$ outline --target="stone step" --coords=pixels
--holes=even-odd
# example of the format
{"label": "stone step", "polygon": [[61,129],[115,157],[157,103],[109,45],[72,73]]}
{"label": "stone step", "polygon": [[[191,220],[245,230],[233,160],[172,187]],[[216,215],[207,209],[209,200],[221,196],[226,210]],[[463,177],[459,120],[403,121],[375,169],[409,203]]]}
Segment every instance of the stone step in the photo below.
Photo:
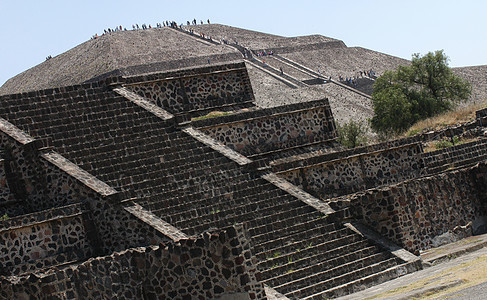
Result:
{"label": "stone step", "polygon": [[348,261],[333,268],[318,269],[310,275],[296,280],[287,281],[273,287],[282,293],[287,294],[293,291],[305,290],[318,284],[319,285],[326,281],[354,271],[363,268],[367,266],[376,264],[387,260],[383,253],[375,253],[369,256],[363,257],[356,260]]}
{"label": "stone step", "polygon": [[[190,153],[181,153],[181,150],[188,150],[201,147],[196,143],[177,144],[177,146],[169,146],[165,143],[152,143],[148,140],[140,139],[136,139],[132,142],[122,142],[117,146],[107,145],[105,149],[102,147],[93,148],[92,152],[93,154],[83,157],[83,161],[93,165],[102,164],[108,160],[118,158],[123,161],[131,161],[140,159],[142,157],[151,158],[149,157],[157,156],[158,162],[167,161],[179,160],[186,157]],[[140,143],[149,145],[153,148],[146,150],[140,147]],[[111,156],[111,154],[119,155],[117,156]]]}
{"label": "stone step", "polygon": [[[179,213],[167,217],[168,222],[178,227],[182,226],[187,227],[193,226],[204,220],[205,221],[213,222],[233,216],[246,215],[252,215],[256,218],[264,217],[278,212],[282,213],[285,209],[302,210],[310,210],[302,202],[298,200],[282,202],[284,196],[280,195],[277,190],[253,196],[246,197],[239,203],[231,203],[225,206],[220,206],[217,202],[213,205],[198,209],[193,209],[189,211]],[[256,202],[256,198],[260,198],[264,200]],[[188,214],[192,218],[188,220],[183,220],[188,218]]]}
{"label": "stone step", "polygon": [[[389,258],[389,259],[370,264],[364,265],[360,268],[355,269],[343,274],[335,276],[330,279],[313,284],[301,289],[295,290],[286,294],[286,296],[292,299],[294,298],[305,299],[328,299],[328,295],[334,296],[337,291],[333,291],[334,288],[348,283],[352,283],[360,278],[368,277],[374,279],[380,282],[380,277],[390,269],[396,267],[398,263],[395,258]],[[396,274],[397,271],[393,270]],[[374,276],[376,274],[379,276]]]}
{"label": "stone step", "polygon": [[[277,189],[257,192],[255,188],[248,189],[248,195],[244,197],[231,197],[224,195],[210,198],[203,201],[185,203],[185,205],[180,205],[170,214],[166,211],[167,218],[173,222],[181,220],[189,213],[195,216],[204,217],[202,216],[218,213],[224,216],[232,211],[242,209],[242,212],[250,209],[261,212],[260,210],[264,209],[270,206],[277,207],[273,202],[272,199],[281,196],[284,192]],[[295,201],[284,204],[292,207],[304,204],[297,200]],[[283,205],[281,202],[279,205]]]}
{"label": "stone step", "polygon": [[289,270],[297,270],[302,268],[305,266],[312,266],[324,261],[339,257],[345,253],[349,254],[364,249],[372,247],[368,240],[363,239],[358,241],[333,248],[327,251],[317,251],[319,252],[306,251],[312,253],[302,254],[301,251],[305,251],[308,249],[298,249],[293,253],[289,253],[286,258],[279,263],[277,259],[275,260],[274,264],[269,267],[265,268],[259,263],[258,266],[261,269],[262,279],[271,279],[285,273],[289,272]]}
{"label": "stone step", "polygon": [[158,151],[162,154],[166,153],[167,142],[161,141],[154,141],[143,139],[136,139],[135,137],[133,142],[129,142],[116,138],[114,138],[112,143],[101,146],[96,148],[91,151],[86,152],[84,146],[74,151],[68,151],[66,152],[73,156],[81,156],[80,158],[91,164],[97,164],[111,158],[117,158],[120,160],[132,160],[142,153]]}
{"label": "stone step", "polygon": [[352,280],[339,285],[337,285],[327,290],[316,293],[308,296],[302,299],[316,299],[316,300],[337,298],[338,297],[351,294],[370,287],[399,277],[419,270],[417,264],[410,262],[396,265],[381,271],[365,276],[358,276],[358,279]]}
{"label": "stone step", "polygon": [[[206,229],[215,227],[217,228],[232,225],[236,223],[245,222],[270,223],[277,219],[283,220],[292,216],[297,216],[301,218],[306,218],[306,214],[309,214],[309,207],[299,207],[299,208],[272,214],[263,215],[256,218],[256,211],[249,211],[244,213],[236,211],[230,216],[227,215],[220,218],[217,216],[213,217],[211,222],[204,222],[204,220],[198,219],[202,222],[198,225],[188,226],[182,229],[185,233],[191,234],[198,233]],[[177,224],[176,227],[181,228],[177,226]]]}
{"label": "stone step", "polygon": [[294,66],[284,63],[281,61],[272,56],[266,56],[259,58],[264,60],[269,64],[279,70],[280,70],[281,67],[283,69],[283,73],[289,75],[297,80],[304,80],[316,78],[313,76],[309,75],[309,74],[302,71]]}
{"label": "stone step", "polygon": [[[150,191],[156,190],[161,191],[165,190],[169,197],[177,196],[178,195],[168,195],[178,189],[187,189],[187,185],[201,185],[215,182],[213,186],[227,184],[228,180],[249,178],[246,175],[242,177],[241,170],[235,168],[235,163],[229,162],[222,163],[218,160],[213,161],[209,161],[199,168],[184,170],[187,172],[176,174],[167,174],[162,170],[158,171],[156,170],[152,173],[145,175],[149,179],[143,180],[152,182],[153,187],[149,187]],[[106,174],[96,174],[109,185],[123,187],[129,187],[137,183],[131,175],[132,173],[131,168],[124,169],[115,169],[112,173]],[[137,167],[137,162],[133,162],[127,166]],[[127,181],[119,181],[123,178],[131,179]],[[140,194],[145,191],[139,190]],[[145,177],[137,176],[139,179]],[[154,184],[159,182],[159,185]]]}
{"label": "stone step", "polygon": [[[267,249],[264,251],[256,253],[256,257],[262,261],[259,263],[264,269],[277,264],[280,265],[286,262],[290,257],[294,255],[293,259],[300,259],[313,254],[329,251],[331,249],[337,248],[345,245],[363,240],[363,238],[356,234],[351,234],[347,229],[339,229],[339,230],[311,238],[311,239],[292,242],[286,245]],[[300,249],[299,253],[295,253],[296,249]]]}
{"label": "stone step", "polygon": [[[141,153],[134,155],[133,160],[121,158],[122,161],[114,161],[112,164],[110,161],[106,161],[99,165],[92,165],[94,173],[99,176],[103,176],[106,178],[112,178],[109,174],[116,174],[124,170],[130,170],[130,174],[133,182],[143,182],[156,173],[157,177],[172,175],[183,174],[182,172],[190,170],[202,169],[211,166],[221,165],[222,164],[228,162],[228,159],[217,154],[210,153],[206,153],[193,157],[182,160],[178,160],[182,165],[178,165],[177,163],[171,162],[161,163],[160,152],[158,151],[153,153]],[[170,182],[166,178],[165,183]]]}
{"label": "stone step", "polygon": [[[87,111],[86,106],[93,105],[93,102],[82,103],[85,104],[77,110],[76,114],[67,114],[71,110],[69,108],[65,108],[64,105],[70,105],[66,102],[58,103],[49,100],[48,106],[42,108],[38,106],[46,102],[40,101],[34,101],[25,105],[21,103],[25,98],[23,99],[18,99],[12,100],[11,105],[5,107],[9,107],[9,111],[3,111],[3,114],[7,116],[9,120],[16,124],[21,126],[25,124],[29,124],[31,129],[35,130],[38,128],[44,128],[49,127],[49,125],[55,124],[60,125],[69,123],[68,119],[71,120],[75,119],[75,120],[79,119],[80,111]],[[88,114],[92,115],[98,113],[95,111],[89,111]],[[7,99],[2,99],[2,101],[7,101]],[[18,112],[13,110],[18,109]],[[3,104],[7,105],[9,104],[5,103]]]}
{"label": "stone step", "polygon": [[[175,192],[174,196],[178,195],[177,190],[190,190],[195,187],[195,185],[206,185],[210,184],[212,188],[227,185],[232,179],[236,182],[249,179],[248,174],[237,168],[235,168],[236,164],[232,162],[222,164],[205,166],[207,167],[203,169],[188,170],[186,173],[167,175],[167,183],[162,187],[169,198]],[[193,190],[193,192],[200,191],[202,190],[198,188]]]}
{"label": "stone step", "polygon": [[[226,180],[231,180],[235,183],[248,180],[248,174],[242,174],[234,177],[229,177],[224,181],[220,180],[220,181],[207,182],[206,185],[198,184],[202,182],[197,178],[191,181],[181,182],[179,185],[175,184],[170,184],[152,189],[147,190],[147,195],[143,202],[146,203],[158,203],[165,202],[167,201],[168,206],[179,200],[171,200],[180,197],[195,195],[208,195],[208,197],[227,192],[231,192],[231,186],[228,185]],[[144,190],[139,192],[145,192]]]}
{"label": "stone step", "polygon": [[[306,205],[301,208],[302,210],[302,214],[297,214],[297,211],[292,210],[290,211],[284,211],[274,215],[269,216],[273,220],[269,220],[266,216],[266,218],[254,218],[249,221],[249,229],[248,231],[253,233],[258,232],[266,232],[270,230],[274,230],[291,226],[299,222],[306,222],[304,221],[315,219],[321,216],[322,214],[314,208]],[[284,196],[290,201],[295,198],[290,195]]]}
{"label": "stone step", "polygon": [[287,219],[279,220],[275,220],[270,223],[261,223],[256,220],[250,222],[248,231],[251,236],[258,234],[267,233],[267,232],[276,231],[289,228],[294,225],[324,217],[322,213],[318,211],[313,209],[303,219],[299,219],[300,216],[294,216]]}
{"label": "stone step", "polygon": [[[299,234],[300,232],[309,230],[314,229],[321,230],[320,228],[324,226],[329,226],[330,224],[320,216],[320,217],[307,221],[303,222],[299,222],[291,226],[273,231],[262,233],[256,233],[252,237],[253,242],[256,247],[261,244],[270,243],[274,240],[279,241],[277,240],[281,238],[285,239],[289,235]],[[264,247],[267,248],[267,246]]]}
{"label": "stone step", "polygon": [[[261,242],[257,243],[258,239],[254,239],[254,237],[252,237],[254,244],[254,251],[258,252],[277,247],[283,246],[295,241],[300,241],[304,239],[309,239],[319,235],[325,234],[336,231],[335,225],[332,223],[327,223],[322,221],[320,222],[315,222],[312,227],[301,227],[300,230],[293,231],[287,230],[284,235],[276,234],[276,232],[271,232],[266,240],[261,240]],[[308,222],[309,225],[312,222]]]}
{"label": "stone step", "polygon": [[205,206],[211,204],[213,197],[222,197],[230,199],[254,193],[263,192],[276,187],[269,183],[260,185],[261,181],[257,180],[248,179],[246,180],[237,182],[232,185],[228,185],[224,186],[224,189],[214,189],[207,192],[198,192],[193,194],[173,197],[160,201],[150,203],[147,201],[139,202],[140,205],[149,207],[153,211],[163,210],[163,213],[166,215],[185,210],[189,207],[194,207]]}
{"label": "stone step", "polygon": [[455,168],[464,167],[475,164],[476,163],[483,160],[487,159],[487,154],[483,154],[485,155],[473,156],[468,158],[464,158],[456,160],[450,159],[448,163],[441,164],[441,162],[436,163],[434,167],[430,167],[429,169],[429,173],[432,174],[439,173],[447,170],[451,168]]}
{"label": "stone step", "polygon": [[[113,151],[118,151],[119,156],[125,156],[140,152],[140,149],[159,149],[164,152],[171,153],[171,148],[175,145],[183,145],[195,142],[193,138],[186,136],[181,132],[167,132],[166,128],[152,129],[149,132],[146,127],[141,127],[140,130],[130,129],[126,129],[127,132],[107,131],[112,137],[106,139],[114,141],[113,143],[104,147],[98,147],[96,152],[91,152],[88,159],[93,162],[104,160],[107,158],[106,153],[113,153]],[[79,137],[76,137],[76,143],[71,144],[74,145],[80,143]],[[144,142],[140,143],[142,139]]]}
{"label": "stone step", "polygon": [[282,267],[287,270],[283,273],[263,281],[264,284],[271,286],[277,286],[285,284],[289,282],[295,282],[319,272],[336,268],[345,264],[372,256],[378,253],[377,247],[370,246],[362,249],[357,249],[353,252],[348,251],[340,253],[334,253],[335,256],[325,257],[320,261],[313,263],[304,259],[300,260],[295,263],[288,263]]}
{"label": "stone step", "polygon": [[[89,116],[90,120],[85,120],[81,115],[77,114],[76,116],[60,118],[56,115],[51,119],[39,122],[30,126],[31,130],[47,133],[57,139],[59,137],[54,135],[58,133],[64,134],[61,137],[71,138],[76,135],[80,136],[88,135],[101,134],[110,132],[114,136],[121,136],[138,132],[160,131],[165,129],[162,127],[157,128],[155,123],[156,119],[152,116],[148,114],[146,116],[132,119],[125,124],[121,121],[114,124],[112,120],[113,116],[108,118],[108,114],[114,114],[110,112],[102,112],[98,113],[90,113]],[[128,110],[125,114],[134,114],[133,110]],[[84,129],[89,127],[89,132]],[[123,114],[125,112],[119,112]],[[150,135],[145,136],[150,137]]]}

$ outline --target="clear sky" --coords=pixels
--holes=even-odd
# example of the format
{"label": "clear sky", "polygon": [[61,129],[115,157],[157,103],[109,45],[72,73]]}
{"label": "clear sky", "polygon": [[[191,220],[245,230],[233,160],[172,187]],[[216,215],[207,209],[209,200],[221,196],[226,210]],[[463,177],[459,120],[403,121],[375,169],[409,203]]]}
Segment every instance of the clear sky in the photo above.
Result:
{"label": "clear sky", "polygon": [[48,55],[56,56],[87,40],[96,33],[101,34],[105,28],[113,28],[118,25],[131,29],[131,24],[153,24],[167,20],[183,23],[194,18],[237,27],[285,36],[294,36],[318,34],[342,40],[348,46],[359,46],[410,60],[412,54],[443,49],[450,60],[450,66],[487,65],[487,37],[485,23],[487,11],[487,0],[416,0],[410,1],[376,0],[320,1],[298,0],[293,1],[259,0],[232,1],[228,0],[157,0],[80,1],[64,0],[0,0],[0,85],[13,76],[44,61]]}

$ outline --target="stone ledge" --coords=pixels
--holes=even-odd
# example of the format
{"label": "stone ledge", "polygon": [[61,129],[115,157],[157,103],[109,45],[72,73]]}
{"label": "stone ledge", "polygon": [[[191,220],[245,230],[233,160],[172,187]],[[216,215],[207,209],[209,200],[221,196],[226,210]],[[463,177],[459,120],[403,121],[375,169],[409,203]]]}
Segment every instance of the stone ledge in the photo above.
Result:
{"label": "stone ledge", "polygon": [[479,119],[487,117],[487,108],[486,108],[476,111],[476,118]]}
{"label": "stone ledge", "polygon": [[81,183],[95,192],[99,194],[104,198],[113,202],[120,201],[120,193],[102,181],[87,172],[65,158],[58,153],[53,151],[49,151],[41,154],[42,159],[43,158],[48,162],[54,165]]}
{"label": "stone ledge", "polygon": [[188,236],[178,229],[170,224],[164,221],[155,215],[145,209],[139,205],[136,205],[123,208],[128,212],[133,215],[159,232],[165,236],[176,242],[177,241],[188,238]]}
{"label": "stone ledge", "polygon": [[291,52],[306,51],[326,49],[339,48],[345,48],[347,47],[343,41],[339,40],[331,40],[323,42],[304,44],[286,47],[271,47],[263,49],[253,49],[254,55],[258,52],[267,51],[271,51],[275,54],[283,54]]}
{"label": "stone ledge", "polygon": [[268,286],[269,285],[264,285],[265,292],[268,300],[289,300],[289,298],[282,294],[278,292],[274,289]]}
{"label": "stone ledge", "polygon": [[[324,299],[328,299],[328,297],[336,298],[344,296],[347,300],[349,295],[353,296],[353,293],[356,293],[368,288],[400,277],[420,270],[417,263],[404,263],[392,267],[383,271],[366,276],[361,278],[332,288],[327,290],[323,293],[312,295],[305,299],[315,298],[312,296],[319,296]],[[361,299],[359,298],[352,298],[355,299]]]}
{"label": "stone ledge", "polygon": [[304,191],[285,180],[279,177],[275,173],[270,173],[261,176],[262,178],[278,187],[279,188],[287,192],[293,196],[297,198],[308,205],[311,206],[326,215],[330,215],[335,213],[336,211],[327,204],[323,202]]}
{"label": "stone ledge", "polygon": [[204,144],[210,147],[214,150],[220,153],[238,164],[241,166],[251,165],[252,161],[239,153],[220,143],[215,140],[209,136],[196,129],[192,127],[188,127],[182,130],[182,131],[186,133],[199,141]]}
{"label": "stone ledge", "polygon": [[[155,73],[142,78],[148,80],[137,82],[124,84],[124,86],[130,87],[131,86],[141,85],[161,82],[166,81],[170,81],[182,79],[187,79],[197,77],[207,76],[219,74],[231,73],[241,71],[245,69],[236,67],[238,68],[231,68],[222,70],[218,69],[213,71],[209,70],[203,70],[208,72],[190,74],[184,75],[186,74],[177,74]],[[149,80],[149,78],[154,78],[156,79]],[[172,76],[163,76],[165,75],[174,75]],[[123,78],[129,79],[129,77],[125,77]],[[157,77],[158,74],[160,78]]]}
{"label": "stone ledge", "polygon": [[81,206],[78,202],[77,204],[74,204],[66,206],[42,211],[14,217],[4,221],[0,221],[0,233],[7,231],[18,229],[52,221],[64,219],[73,217],[79,215],[83,213]]}
{"label": "stone ledge", "polygon": [[269,108],[260,109],[246,112],[240,112],[235,114],[200,120],[191,122],[193,126],[200,128],[210,127],[230,123],[237,123],[266,118],[273,118],[281,115],[292,114],[296,112],[306,111],[318,108],[329,108],[329,103],[327,98],[317,100],[301,103],[292,104]]}
{"label": "stone ledge", "polygon": [[35,142],[36,144],[36,139],[35,139],[14,125],[6,120],[0,117],[0,131],[4,133],[13,139],[17,142],[25,146],[26,145],[31,144],[35,148],[37,148]]}
{"label": "stone ledge", "polygon": [[152,113],[164,121],[168,122],[169,121],[174,120],[174,115],[166,111],[158,106],[138,95],[134,93],[123,87],[121,88],[116,88],[112,89],[118,94],[139,106]]}

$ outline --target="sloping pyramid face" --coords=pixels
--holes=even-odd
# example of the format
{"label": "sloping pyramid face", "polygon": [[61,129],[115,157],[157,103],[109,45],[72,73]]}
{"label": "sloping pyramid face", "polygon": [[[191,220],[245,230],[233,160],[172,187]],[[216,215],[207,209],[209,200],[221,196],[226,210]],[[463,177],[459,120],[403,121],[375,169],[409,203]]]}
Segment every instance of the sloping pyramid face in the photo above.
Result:
{"label": "sloping pyramid face", "polygon": [[241,54],[236,50],[231,48],[204,42],[170,28],[166,27],[144,30],[115,32],[83,43],[72,49],[38,65],[8,80],[0,89],[0,94],[10,94],[78,84],[108,75],[133,75],[150,72],[177,69],[183,67],[195,66],[208,64],[208,58],[212,63],[223,62],[242,59]]}

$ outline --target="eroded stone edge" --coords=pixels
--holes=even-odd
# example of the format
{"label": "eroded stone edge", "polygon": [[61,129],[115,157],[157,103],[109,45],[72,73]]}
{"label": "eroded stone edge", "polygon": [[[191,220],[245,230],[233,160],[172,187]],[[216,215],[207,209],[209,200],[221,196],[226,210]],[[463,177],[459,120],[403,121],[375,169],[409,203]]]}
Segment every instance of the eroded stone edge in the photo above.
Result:
{"label": "eroded stone edge", "polygon": [[313,207],[326,215],[332,214],[337,212],[327,204],[321,201],[298,187],[279,177],[273,173],[262,175],[262,178],[273,184],[283,190],[287,192],[300,200],[305,203]]}
{"label": "eroded stone edge", "polygon": [[123,86],[118,88],[114,88],[113,91],[132,102],[141,107],[151,112],[158,117],[164,120],[164,121],[168,121],[174,119],[174,115],[161,108],[154,104],[148,101],[142,97],[132,92]]}
{"label": "eroded stone edge", "polygon": [[25,145],[30,143],[35,142],[35,139],[21,130],[11,123],[4,119],[0,117],[0,130],[21,144]]}
{"label": "eroded stone edge", "polygon": [[181,130],[206,145],[210,147],[214,150],[220,153],[238,164],[242,166],[248,165],[253,162],[251,160],[221,143],[217,142],[216,140],[200,131],[192,127],[188,127]]}
{"label": "eroded stone edge", "polygon": [[146,210],[139,205],[132,205],[134,206],[125,207],[124,209],[142,221],[148,224],[164,235],[168,237],[174,241],[178,241],[182,239],[186,239],[189,237],[178,229],[170,224],[164,221],[152,213]]}
{"label": "eroded stone edge", "polygon": [[120,192],[116,191],[116,190],[79,167],[58,153],[54,151],[51,151],[40,154],[42,155],[40,156],[50,163],[54,165],[86,186],[98,193],[104,197],[114,196]]}

